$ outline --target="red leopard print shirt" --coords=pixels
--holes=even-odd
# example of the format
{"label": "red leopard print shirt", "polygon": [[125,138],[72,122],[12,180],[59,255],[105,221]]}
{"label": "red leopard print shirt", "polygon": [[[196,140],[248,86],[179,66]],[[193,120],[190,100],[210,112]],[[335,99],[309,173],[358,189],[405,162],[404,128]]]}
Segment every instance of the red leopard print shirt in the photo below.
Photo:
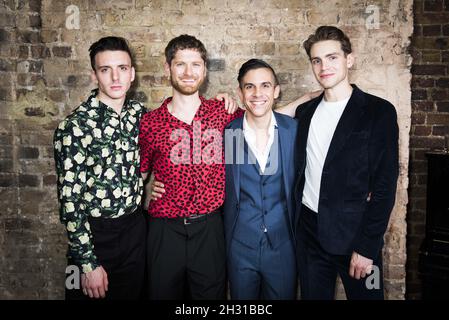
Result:
{"label": "red leopard print shirt", "polygon": [[165,192],[161,198],[155,201],[151,201],[148,212],[152,217],[165,217],[169,218],[184,217],[194,214],[204,214],[212,212],[223,204],[225,193],[225,175],[224,158],[222,144],[224,130],[227,124],[236,118],[243,116],[243,111],[239,110],[230,116],[224,108],[224,102],[213,99],[207,100],[200,96],[202,102],[193,120],[191,125],[181,121],[169,113],[167,106],[172,98],[167,98],[159,108],[145,114],[140,123],[139,143],[141,158],[141,172],[153,172],[156,180],[164,183]]}

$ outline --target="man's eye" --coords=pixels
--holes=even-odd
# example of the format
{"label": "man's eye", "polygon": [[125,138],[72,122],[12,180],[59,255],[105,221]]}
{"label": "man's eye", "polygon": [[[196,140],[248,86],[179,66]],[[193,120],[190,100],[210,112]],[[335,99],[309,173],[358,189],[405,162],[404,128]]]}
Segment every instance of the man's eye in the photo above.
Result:
{"label": "man's eye", "polygon": [[123,71],[127,71],[128,69],[128,67],[124,66],[122,66],[121,69]]}

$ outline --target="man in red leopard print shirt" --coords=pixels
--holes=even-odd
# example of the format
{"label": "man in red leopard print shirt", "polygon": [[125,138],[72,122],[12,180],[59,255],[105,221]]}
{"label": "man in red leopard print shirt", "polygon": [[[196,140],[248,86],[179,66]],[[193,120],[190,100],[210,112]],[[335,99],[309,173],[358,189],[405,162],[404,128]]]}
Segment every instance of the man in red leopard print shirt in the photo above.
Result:
{"label": "man in red leopard print shirt", "polygon": [[166,192],[159,200],[150,202],[148,209],[149,219],[149,228],[147,246],[149,289],[149,299],[225,299],[225,247],[221,209],[224,199],[225,182],[222,137],[226,125],[234,119],[243,115],[242,109],[232,114],[227,112],[222,101],[214,99],[208,100],[199,95],[199,89],[206,77],[206,68],[207,53],[203,44],[193,36],[181,35],[171,40],[165,50],[166,60],[165,69],[170,78],[173,89],[173,96],[165,100],[159,108],[146,114],[141,121],[140,127],[139,144],[141,149],[141,172],[145,180],[151,172],[155,175],[155,180],[164,182]]}

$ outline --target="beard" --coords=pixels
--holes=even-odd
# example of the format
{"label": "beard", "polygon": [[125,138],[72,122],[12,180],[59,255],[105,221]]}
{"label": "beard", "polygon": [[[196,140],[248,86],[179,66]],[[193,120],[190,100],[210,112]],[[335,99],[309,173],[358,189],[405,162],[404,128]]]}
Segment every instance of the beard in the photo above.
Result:
{"label": "beard", "polygon": [[188,85],[183,85],[181,81],[176,81],[178,80],[173,79],[173,77],[170,77],[170,81],[173,88],[179,92],[184,95],[192,95],[196,93],[204,82],[204,78],[201,80],[196,84],[192,86]]}

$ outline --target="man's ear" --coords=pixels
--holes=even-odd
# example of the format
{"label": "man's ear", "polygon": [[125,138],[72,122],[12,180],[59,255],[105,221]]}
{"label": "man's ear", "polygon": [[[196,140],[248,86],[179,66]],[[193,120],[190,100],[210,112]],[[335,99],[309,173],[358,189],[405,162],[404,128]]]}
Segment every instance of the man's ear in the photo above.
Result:
{"label": "man's ear", "polygon": [[280,85],[276,85],[274,92],[274,99],[277,99],[279,97],[280,93]]}
{"label": "man's ear", "polygon": [[349,54],[348,54],[346,58],[347,60],[347,67],[348,69],[352,67],[354,65],[355,59],[354,55],[351,53]]}
{"label": "man's ear", "polygon": [[166,74],[166,76],[170,77],[170,66],[167,61],[166,63],[165,61],[164,65],[164,69]]}
{"label": "man's ear", "polygon": [[135,79],[135,69],[133,66],[131,69],[132,74],[131,77],[131,81],[132,83]]}
{"label": "man's ear", "polygon": [[96,84],[98,84],[98,80],[96,74],[96,73],[93,69],[91,72],[91,81]]}
{"label": "man's ear", "polygon": [[240,87],[240,85],[237,89],[237,95],[238,95],[240,100],[243,105],[244,105],[243,93]]}

